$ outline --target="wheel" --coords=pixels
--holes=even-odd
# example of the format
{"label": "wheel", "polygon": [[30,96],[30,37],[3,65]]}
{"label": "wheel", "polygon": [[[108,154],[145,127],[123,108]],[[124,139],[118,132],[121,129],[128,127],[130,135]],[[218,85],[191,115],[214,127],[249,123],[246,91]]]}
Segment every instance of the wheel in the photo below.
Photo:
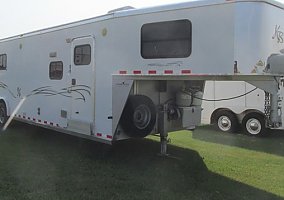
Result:
{"label": "wheel", "polygon": [[7,120],[7,115],[6,106],[4,102],[0,102],[0,127],[3,127],[5,124]]}
{"label": "wheel", "polygon": [[145,137],[150,134],[154,127],[156,122],[156,108],[154,104],[150,98],[146,96],[142,95],[133,95],[128,98],[128,99],[121,117],[120,123],[123,129],[128,136],[137,138],[141,138]]}
{"label": "wheel", "polygon": [[246,134],[254,136],[264,136],[267,132],[267,130],[265,126],[265,118],[261,114],[255,113],[249,113],[243,118],[242,123],[243,129],[245,130]]}
{"label": "wheel", "polygon": [[229,111],[225,110],[226,111],[219,111],[216,115],[214,124],[215,128],[224,132],[234,133],[235,132],[238,130],[238,126],[239,126],[238,120],[235,114]]}

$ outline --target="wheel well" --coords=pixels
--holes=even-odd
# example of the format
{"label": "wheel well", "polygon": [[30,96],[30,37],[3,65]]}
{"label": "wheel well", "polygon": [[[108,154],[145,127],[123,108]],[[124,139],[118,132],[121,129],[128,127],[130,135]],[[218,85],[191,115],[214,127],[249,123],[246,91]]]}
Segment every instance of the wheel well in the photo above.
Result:
{"label": "wheel well", "polygon": [[6,102],[2,99],[0,99],[0,103],[3,103],[5,106],[7,110],[7,107]]}
{"label": "wheel well", "polygon": [[7,104],[4,99],[0,99],[0,103],[3,103],[5,106],[7,115],[9,116]]}
{"label": "wheel well", "polygon": [[241,119],[239,120],[243,121],[244,117],[248,115],[249,114],[254,113],[260,115],[265,118],[265,117],[264,113],[258,110],[254,109],[250,109],[248,110],[244,110],[246,111],[242,112],[240,116],[241,116]]}
{"label": "wheel well", "polygon": [[210,124],[213,124],[215,122],[217,114],[220,112],[225,111],[230,112],[235,115],[236,115],[233,111],[227,108],[220,108],[216,109],[211,115],[210,122]]}

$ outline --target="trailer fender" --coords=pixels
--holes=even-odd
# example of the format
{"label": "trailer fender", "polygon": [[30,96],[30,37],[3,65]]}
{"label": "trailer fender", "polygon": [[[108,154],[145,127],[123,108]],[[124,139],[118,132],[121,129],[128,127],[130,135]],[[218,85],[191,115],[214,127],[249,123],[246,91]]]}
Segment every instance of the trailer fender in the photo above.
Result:
{"label": "trailer fender", "polygon": [[239,115],[240,121],[242,122],[245,116],[251,113],[255,113],[263,116],[264,118],[264,113],[256,109],[249,109],[244,111],[240,114]]}
{"label": "trailer fender", "polygon": [[8,116],[10,116],[10,109],[8,101],[4,98],[2,97],[0,97],[0,102],[3,102],[5,104],[6,108],[7,117]]}
{"label": "trailer fender", "polygon": [[0,126],[1,128],[4,127],[8,118],[7,111],[7,107],[5,102],[6,101],[0,100]]}
{"label": "trailer fender", "polygon": [[112,125],[113,135],[117,128],[123,111],[129,96],[131,90],[133,85],[134,80],[126,80],[120,77],[116,78],[113,77],[112,96],[112,108],[113,114]]}
{"label": "trailer fender", "polygon": [[211,115],[210,120],[210,124],[215,124],[213,123],[217,120],[216,119],[218,113],[226,111],[234,113],[233,111],[227,108],[219,108],[215,110],[214,110]]}

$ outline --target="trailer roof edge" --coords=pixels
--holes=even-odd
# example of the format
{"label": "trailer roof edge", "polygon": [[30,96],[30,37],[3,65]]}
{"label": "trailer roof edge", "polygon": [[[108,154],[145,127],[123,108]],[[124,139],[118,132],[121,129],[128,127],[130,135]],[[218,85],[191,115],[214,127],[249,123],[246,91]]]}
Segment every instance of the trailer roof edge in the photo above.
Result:
{"label": "trailer roof edge", "polygon": [[20,39],[25,37],[29,37],[35,35],[51,32],[73,27],[90,23],[102,21],[107,20],[112,18],[116,18],[129,16],[136,15],[151,13],[167,11],[172,10],[176,10],[190,8],[219,5],[223,4],[243,2],[253,2],[266,3],[277,7],[284,10],[284,4],[275,0],[198,0],[194,1],[186,2],[164,5],[160,5],[158,6],[141,8],[117,11],[109,13],[99,16],[81,20],[60,25],[46,28],[26,33],[21,34],[6,38],[0,39],[0,42],[4,42],[12,40]]}

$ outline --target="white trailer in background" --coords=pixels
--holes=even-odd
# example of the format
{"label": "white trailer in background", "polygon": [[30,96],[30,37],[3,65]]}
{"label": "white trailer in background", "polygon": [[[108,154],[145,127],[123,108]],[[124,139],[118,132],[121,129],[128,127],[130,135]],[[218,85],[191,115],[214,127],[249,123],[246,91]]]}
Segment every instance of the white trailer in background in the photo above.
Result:
{"label": "white trailer in background", "polygon": [[116,141],[136,137],[143,137],[153,133],[161,133],[161,154],[166,154],[167,135],[168,131],[194,128],[201,121],[201,98],[205,80],[246,81],[270,93],[268,103],[271,107],[266,117],[270,127],[283,127],[282,118],[282,111],[279,100],[282,71],[275,71],[274,65],[283,65],[280,58],[268,68],[256,65],[261,62],[265,62],[271,54],[279,54],[283,48],[284,6],[272,0],[250,1],[205,0],[141,9],[117,10],[102,16],[56,27],[46,29],[0,40],[0,123],[4,125],[8,116],[32,124],[110,144]]}
{"label": "white trailer in background", "polygon": [[[202,113],[201,124],[212,124],[218,129],[225,132],[237,132],[243,129],[247,133],[251,135],[259,135],[267,133],[265,123],[265,92],[248,83],[241,81],[206,81],[202,105]],[[246,126],[248,118],[246,118],[251,115],[260,117],[254,120],[255,125],[255,129],[248,128],[252,126]]]}

